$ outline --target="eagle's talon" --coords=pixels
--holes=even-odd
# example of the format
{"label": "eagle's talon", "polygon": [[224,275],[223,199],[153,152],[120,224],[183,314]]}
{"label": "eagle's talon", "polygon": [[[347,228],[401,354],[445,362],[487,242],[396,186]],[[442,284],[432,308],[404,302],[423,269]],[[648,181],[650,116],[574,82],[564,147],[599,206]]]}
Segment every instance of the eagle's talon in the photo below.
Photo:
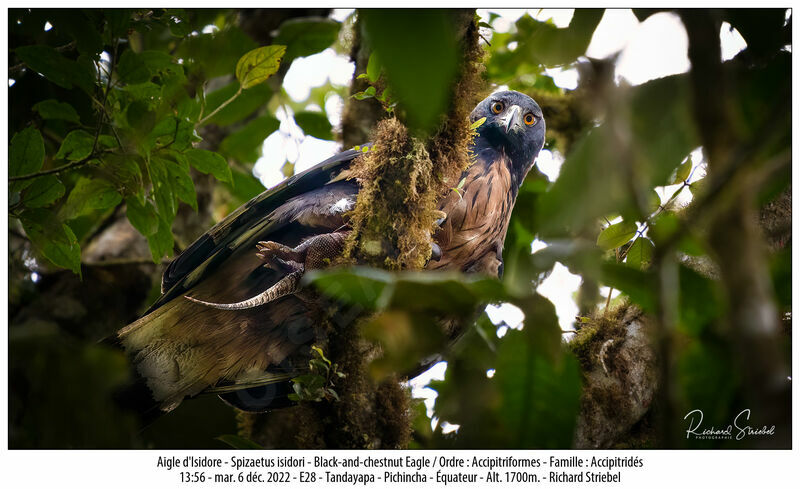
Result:
{"label": "eagle's talon", "polygon": [[[296,248],[291,248],[285,245],[271,241],[261,241],[256,244],[257,251],[256,256],[263,262],[266,267],[274,269],[280,272],[297,271],[298,266],[287,266],[287,262],[294,262],[303,263],[302,253],[298,252]],[[280,259],[280,262],[275,261]]]}

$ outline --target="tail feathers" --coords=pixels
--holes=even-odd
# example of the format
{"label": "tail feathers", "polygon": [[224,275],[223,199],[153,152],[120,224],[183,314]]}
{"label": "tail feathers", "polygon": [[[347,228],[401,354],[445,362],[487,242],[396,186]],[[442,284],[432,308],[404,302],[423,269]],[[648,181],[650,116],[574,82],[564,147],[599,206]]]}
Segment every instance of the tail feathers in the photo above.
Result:
{"label": "tail feathers", "polygon": [[215,363],[198,354],[195,348],[185,347],[166,340],[161,340],[152,343],[137,353],[134,359],[139,374],[147,380],[147,385],[153,393],[153,397],[161,402],[161,410],[166,411],[171,411],[177,407],[184,398],[196,396],[220,377],[221,373]]}
{"label": "tail feathers", "polygon": [[238,380],[231,383],[221,384],[207,389],[202,393],[209,394],[223,394],[251,388],[261,387],[271,385],[288,381],[300,374],[296,372],[265,372],[256,377],[252,378]]}
{"label": "tail feathers", "polygon": [[204,394],[216,394],[229,405],[242,411],[259,413],[290,406],[294,404],[287,396],[293,392],[290,380],[299,374],[295,372],[264,372],[260,375],[250,379],[237,381],[226,385],[219,385],[205,390]]}

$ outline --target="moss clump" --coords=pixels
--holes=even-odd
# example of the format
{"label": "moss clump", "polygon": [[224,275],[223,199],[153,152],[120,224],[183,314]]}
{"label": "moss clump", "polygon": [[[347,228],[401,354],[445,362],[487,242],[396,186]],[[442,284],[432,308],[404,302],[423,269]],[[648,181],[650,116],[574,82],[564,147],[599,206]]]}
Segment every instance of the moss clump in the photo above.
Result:
{"label": "moss clump", "polygon": [[379,121],[373,134],[374,147],[355,161],[345,176],[359,180],[361,187],[355,207],[348,219],[353,230],[347,241],[342,261],[346,263],[360,263],[394,270],[422,268],[431,255],[431,235],[435,232],[436,220],[442,216],[438,209],[438,203],[448,190],[454,186],[462,173],[470,164],[469,147],[472,135],[468,116],[482,94],[484,83],[480,75],[483,52],[478,43],[478,28],[473,22],[467,28],[460,76],[454,86],[450,109],[435,132],[425,140],[409,133],[406,127],[396,118]]}
{"label": "moss clump", "polygon": [[375,143],[373,149],[361,157],[354,164],[348,176],[359,180],[361,189],[350,220],[352,229],[345,247],[344,256],[357,262],[390,269],[418,269],[423,267],[430,254],[430,237],[435,225],[439,193],[433,181],[433,163],[424,145],[417,139],[409,136],[407,129],[395,118],[379,122],[374,133]]}
{"label": "moss clump", "polygon": [[[567,344],[580,362],[584,372],[589,371],[599,362],[601,350],[605,349],[602,356],[607,356],[622,345],[627,333],[624,318],[630,307],[629,303],[623,303],[614,309],[608,310],[603,313],[598,312],[591,316],[589,322],[584,325]],[[614,369],[614,365],[607,366]],[[609,343],[609,339],[614,341]]]}

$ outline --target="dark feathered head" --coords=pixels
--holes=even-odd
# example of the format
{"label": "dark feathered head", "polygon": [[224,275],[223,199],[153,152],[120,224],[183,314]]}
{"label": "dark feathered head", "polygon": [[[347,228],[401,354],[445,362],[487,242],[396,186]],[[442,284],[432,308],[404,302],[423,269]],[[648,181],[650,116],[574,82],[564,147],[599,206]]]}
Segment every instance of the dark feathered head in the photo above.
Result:
{"label": "dark feathered head", "polygon": [[480,137],[476,139],[476,152],[488,147],[504,153],[510,158],[520,183],[532,166],[545,141],[545,123],[541,108],[531,97],[517,91],[504,91],[492,94],[477,105],[470,115],[471,123],[485,116],[486,120],[477,130]]}

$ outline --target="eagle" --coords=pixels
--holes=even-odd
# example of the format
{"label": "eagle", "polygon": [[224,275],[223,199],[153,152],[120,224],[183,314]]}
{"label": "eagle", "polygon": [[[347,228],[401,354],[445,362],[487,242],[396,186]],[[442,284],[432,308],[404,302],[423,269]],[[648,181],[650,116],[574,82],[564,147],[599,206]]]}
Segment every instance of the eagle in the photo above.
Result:
{"label": "eagle", "polygon": [[[354,207],[359,190],[358,182],[339,177],[363,151],[354,148],[336,155],[266,191],[244,204],[200,237],[170,263],[162,275],[162,295],[141,318],[117,332],[118,340],[125,348],[161,410],[170,412],[186,398],[212,392],[242,410],[260,412],[286,405],[291,380],[299,371],[289,360],[300,350],[308,350],[314,339],[314,318],[300,282],[305,271],[324,267],[341,253],[349,231],[347,213]],[[484,118],[470,147],[474,162],[463,172],[460,192],[449,192],[437,205],[444,216],[432,238],[434,255],[425,268],[432,271],[441,270],[477,273],[498,277],[502,274],[502,252],[511,213],[520,187],[545,143],[545,123],[540,106],[529,96],[515,91],[500,91],[481,101],[470,114],[471,123]]]}

